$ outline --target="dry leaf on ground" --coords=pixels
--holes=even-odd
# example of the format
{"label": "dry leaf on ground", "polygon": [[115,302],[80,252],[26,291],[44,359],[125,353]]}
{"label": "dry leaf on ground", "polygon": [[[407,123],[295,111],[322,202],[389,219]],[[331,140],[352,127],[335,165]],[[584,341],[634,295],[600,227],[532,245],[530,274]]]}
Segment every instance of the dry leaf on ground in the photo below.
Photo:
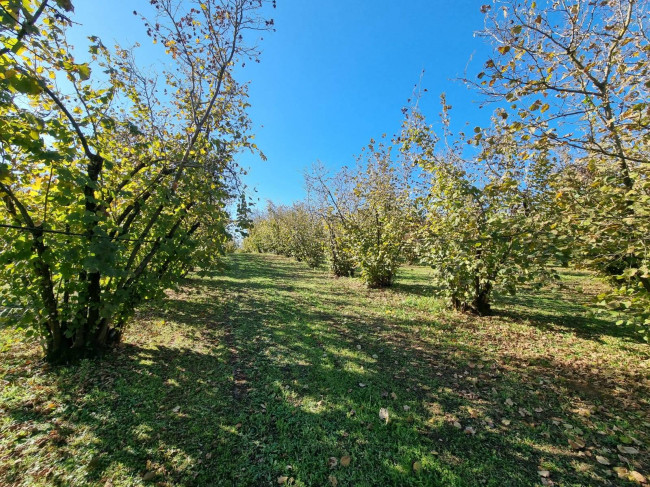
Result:
{"label": "dry leaf on ground", "polygon": [[596,455],[596,458],[597,462],[603,465],[610,465],[610,461],[605,457],[598,455]]}
{"label": "dry leaf on ground", "polygon": [[387,422],[388,422],[389,418],[389,414],[388,409],[384,408],[381,408],[379,411],[379,418]]}

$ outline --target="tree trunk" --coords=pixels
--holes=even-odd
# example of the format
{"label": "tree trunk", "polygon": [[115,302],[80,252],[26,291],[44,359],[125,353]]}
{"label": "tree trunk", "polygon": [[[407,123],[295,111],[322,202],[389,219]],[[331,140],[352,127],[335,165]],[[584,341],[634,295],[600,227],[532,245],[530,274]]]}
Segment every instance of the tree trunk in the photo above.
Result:
{"label": "tree trunk", "polygon": [[487,289],[483,289],[476,295],[472,304],[472,308],[473,312],[480,316],[484,316],[491,315],[492,313],[490,302],[490,286],[488,286]]}
{"label": "tree trunk", "polygon": [[111,327],[104,319],[92,326],[89,320],[85,320],[84,324],[80,327],[75,327],[74,332],[70,333],[71,338],[67,337],[65,332],[70,330],[70,323],[60,323],[62,334],[62,338],[56,345],[53,340],[48,340],[46,347],[46,360],[54,364],[67,364],[76,362],[81,359],[103,355],[121,340],[121,331]]}
{"label": "tree trunk", "polygon": [[456,311],[465,313],[467,312],[481,316],[487,316],[492,314],[490,301],[491,291],[491,285],[489,284],[483,287],[477,285],[474,296],[471,303],[469,303],[457,297],[452,297],[451,302],[452,308]]}

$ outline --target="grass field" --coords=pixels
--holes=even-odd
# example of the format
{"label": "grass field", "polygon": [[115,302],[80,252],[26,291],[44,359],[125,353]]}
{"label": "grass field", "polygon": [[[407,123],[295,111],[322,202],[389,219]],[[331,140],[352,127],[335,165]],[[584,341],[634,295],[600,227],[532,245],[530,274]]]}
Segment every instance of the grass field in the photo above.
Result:
{"label": "grass field", "polygon": [[119,350],[101,360],[83,362],[80,366],[52,369],[42,364],[36,345],[22,342],[16,332],[0,330],[5,347],[0,356],[0,486],[275,485],[316,486],[421,486],[640,485],[650,473],[650,348],[612,323],[588,317],[589,299],[601,285],[588,275],[574,271],[563,273],[563,285],[496,300],[494,317],[479,318],[447,312],[429,293],[426,268],[404,268],[393,290],[367,290],[355,279],[337,279],[282,257],[238,254],[228,259],[226,271],[213,277],[188,279],[160,305],[140,310]]}

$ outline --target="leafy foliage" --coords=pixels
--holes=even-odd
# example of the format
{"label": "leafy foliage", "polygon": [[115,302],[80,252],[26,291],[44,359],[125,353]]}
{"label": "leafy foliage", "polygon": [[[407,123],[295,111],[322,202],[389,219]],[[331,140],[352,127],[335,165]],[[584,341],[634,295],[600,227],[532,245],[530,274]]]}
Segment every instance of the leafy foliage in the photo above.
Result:
{"label": "leafy foliage", "polygon": [[552,150],[564,156],[565,165],[555,186],[564,234],[574,238],[567,247],[578,262],[611,278],[615,288],[603,301],[616,307],[618,302],[630,320],[638,325],[643,333],[650,333],[649,214],[650,191],[649,134],[647,129],[650,118],[648,71],[648,54],[650,50],[648,31],[648,3],[634,0],[618,0],[603,2],[524,2],[513,0],[495,3],[495,9],[487,9],[485,36],[494,42],[495,52],[474,84],[492,99],[508,102],[509,127],[533,150]]}
{"label": "leafy foliage", "polygon": [[417,236],[421,260],[432,266],[434,286],[440,296],[445,298],[453,308],[483,315],[491,312],[490,302],[493,291],[499,289],[513,293],[525,282],[547,276],[546,265],[553,256],[553,242],[547,238],[544,208],[548,206],[546,184],[551,166],[545,153],[538,154],[534,160],[522,162],[518,157],[517,149],[505,127],[495,122],[494,128],[481,139],[479,153],[475,159],[463,158],[464,142],[462,138],[452,143],[447,142],[453,137],[448,128],[448,107],[443,96],[443,118],[444,140],[439,140],[421,114],[415,109],[411,110],[404,127],[402,151],[423,169],[428,185],[421,203],[425,217]]}
{"label": "leafy foliage", "polygon": [[245,247],[295,257],[314,266],[321,263],[325,254],[332,274],[341,277],[354,275],[355,269],[359,269],[361,280],[369,287],[374,288],[390,286],[397,270],[403,259],[402,254],[410,224],[412,201],[409,194],[409,176],[406,166],[397,165],[391,158],[391,148],[371,141],[355,170],[345,168],[333,176],[329,177],[321,165],[316,165],[311,173],[305,176],[310,197],[307,203],[299,203],[290,209],[279,209],[272,205]]}
{"label": "leafy foliage", "polygon": [[411,202],[409,196],[408,174],[401,174],[399,169],[406,169],[406,166],[396,166],[391,159],[391,148],[371,141],[365,152],[365,160],[354,175],[354,185],[351,196],[353,210],[342,217],[342,222],[349,239],[352,254],[360,270],[360,278],[371,288],[391,286],[397,270],[403,260],[402,253],[410,222]]}
{"label": "leafy foliage", "polygon": [[318,164],[306,178],[310,192],[316,196],[317,207],[328,233],[328,252],[331,271],[338,276],[351,276],[356,266],[359,270],[361,279],[369,288],[389,287],[402,260],[402,253],[410,223],[412,204],[409,194],[409,174],[405,165],[399,165],[391,157],[392,147],[371,140],[354,170],[346,168],[330,178]]}
{"label": "leafy foliage", "polygon": [[[170,63],[158,74],[143,73],[136,64],[133,51],[118,48],[111,52],[97,37],[89,36],[88,62],[79,62],[65,35],[72,22],[67,16],[72,3],[26,0],[21,2],[3,1],[0,16],[0,196],[2,200],[0,246],[0,303],[8,319],[42,338],[48,356],[55,361],[101,349],[119,340],[125,324],[138,302],[155,297],[191,266],[211,263],[228,238],[228,204],[238,193],[238,171],[233,155],[243,148],[256,149],[249,139],[245,88],[231,77],[234,61],[257,55],[242,40],[247,30],[267,28],[256,12],[262,2],[234,0],[192,2],[152,1],[157,18],[147,23],[149,35],[165,49]],[[200,236],[202,250],[195,254]]]}
{"label": "leafy foliage", "polygon": [[333,177],[328,177],[327,172],[321,164],[316,164],[310,173],[304,175],[309,194],[309,202],[322,221],[325,231],[324,247],[328,265],[331,273],[337,277],[350,277],[354,276],[356,266],[345,225],[345,218],[343,212],[347,212],[350,205],[350,196],[352,192],[350,186],[350,179],[343,177],[343,171]]}
{"label": "leafy foliage", "polygon": [[278,206],[269,202],[266,212],[254,219],[250,233],[243,243],[243,250],[248,251],[273,253],[295,258],[299,262],[304,261],[311,267],[319,267],[324,261],[323,241],[324,237],[322,224],[304,203],[297,203],[290,207]]}

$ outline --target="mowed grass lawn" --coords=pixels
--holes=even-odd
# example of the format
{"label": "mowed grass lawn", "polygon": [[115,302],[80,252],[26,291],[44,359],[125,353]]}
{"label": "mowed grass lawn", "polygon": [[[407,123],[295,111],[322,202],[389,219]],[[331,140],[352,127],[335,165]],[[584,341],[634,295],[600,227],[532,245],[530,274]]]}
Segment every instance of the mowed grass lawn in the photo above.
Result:
{"label": "mowed grass lawn", "polygon": [[240,254],[229,257],[225,271],[206,278],[190,277],[162,303],[140,311],[116,353],[72,367],[50,368],[40,360],[37,346],[20,341],[16,332],[1,330],[5,350],[0,354],[0,486],[275,485],[316,486],[639,485],[650,473],[650,348],[614,324],[588,317],[589,300],[601,285],[587,274],[572,271],[563,273],[563,285],[496,299],[495,316],[480,318],[447,312],[431,295],[426,268],[405,268],[392,290],[367,290],[355,279],[336,279],[283,257]]}

